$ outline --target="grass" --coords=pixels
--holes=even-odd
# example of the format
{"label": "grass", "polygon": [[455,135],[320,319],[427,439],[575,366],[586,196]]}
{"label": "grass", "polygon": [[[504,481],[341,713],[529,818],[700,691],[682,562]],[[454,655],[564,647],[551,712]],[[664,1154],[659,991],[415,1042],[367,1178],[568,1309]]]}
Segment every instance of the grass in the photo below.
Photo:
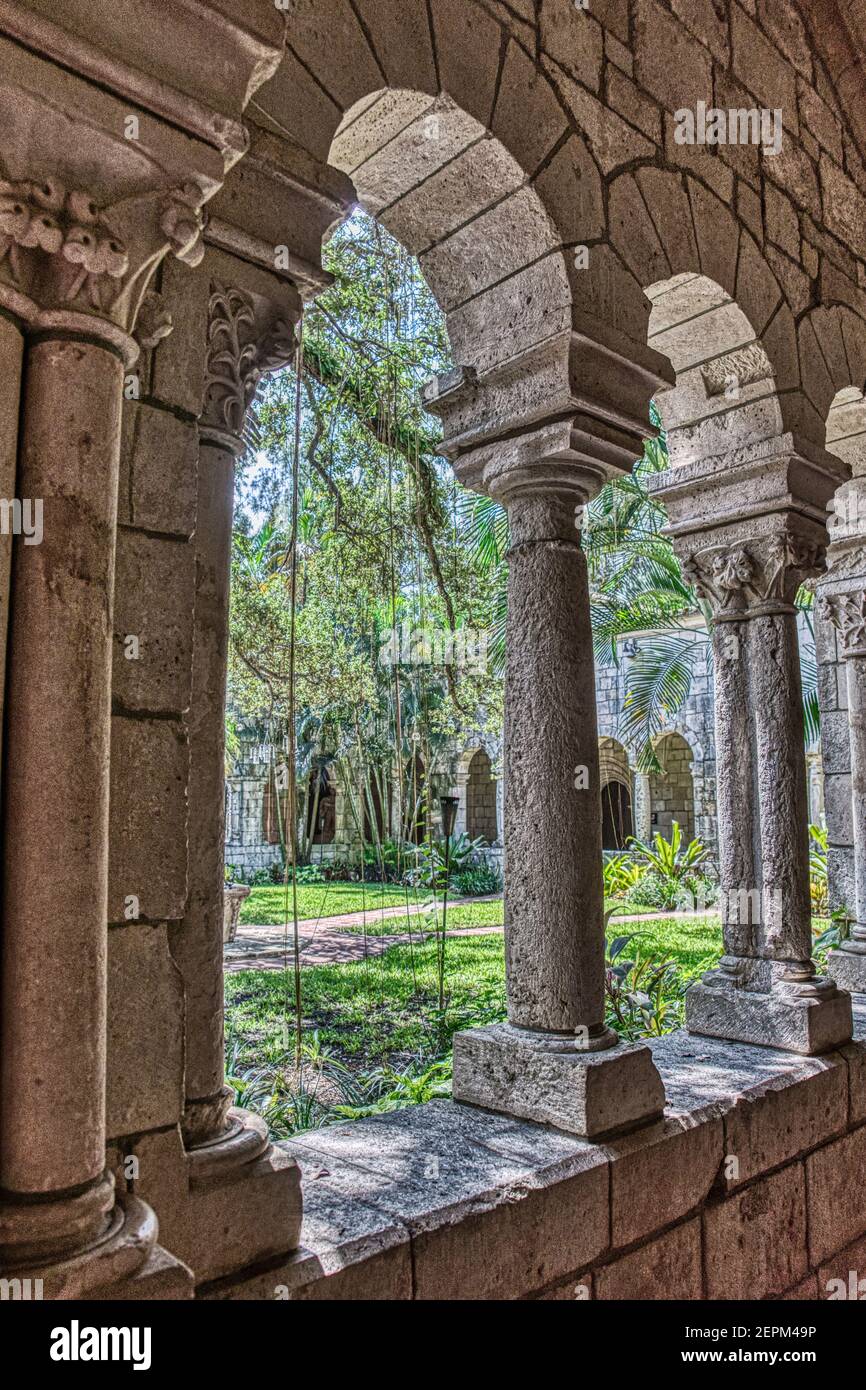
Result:
{"label": "grass", "polygon": [[[362,911],[369,913],[382,908],[406,908],[408,890],[402,885],[371,883],[364,884],[336,881],[329,883],[297,886],[299,919],[327,920],[332,917]],[[282,925],[286,919],[286,899],[284,886],[254,887],[242,906],[240,922],[246,925]],[[496,900],[456,904],[448,903],[448,928],[480,925],[502,925],[502,898]],[[367,924],[368,934],[397,934],[408,929],[405,916]],[[433,903],[427,890],[409,888],[408,903],[412,909]],[[362,934],[364,927],[361,922],[343,929]],[[289,921],[292,913],[291,889],[288,896]],[[420,925],[413,917],[412,926],[415,930]]]}
{"label": "grass", "polygon": [[[419,1059],[447,1056],[455,1030],[495,1021],[505,1017],[504,944],[501,934],[448,940],[446,958],[448,1008],[440,1030],[437,1014],[436,942],[394,947],[377,959],[346,965],[309,967],[303,971],[303,1023],[306,1036],[318,1033],[320,1044],[355,1071],[386,1065],[399,1071]],[[226,976],[227,1024],[237,1046],[241,1065],[277,1065],[284,1064],[293,1026],[291,985],[281,972],[243,971]],[[722,948],[719,919],[671,917],[664,921],[616,926],[614,919],[610,936],[638,934],[627,953],[651,954],[677,962],[682,982],[690,981],[715,962]],[[450,925],[477,925],[481,916],[501,916],[502,902],[459,904]]]}
{"label": "grass", "polygon": [[[436,942],[391,948],[384,956],[355,964],[311,967],[303,971],[304,1033],[318,1032],[321,1044],[345,1061],[359,1068],[386,1063],[398,1067],[422,1052],[440,1052],[440,1040],[449,1045],[452,1033],[472,1021],[491,1021],[504,1015],[504,939],[498,935],[449,941],[446,960],[449,1000],[448,1017],[441,1040],[436,1019]],[[278,1063],[286,1051],[286,1038],[283,1024],[286,1001],[286,981],[282,972],[242,971],[226,976],[227,1024],[241,1045],[241,1062]]]}
{"label": "grass", "polygon": [[[405,889],[400,885],[335,881],[318,884],[299,884],[297,890],[299,919],[313,919],[329,917],[365,910],[370,911],[377,908],[402,906],[405,902]],[[280,925],[286,920],[286,893],[283,885],[254,887],[242,906],[240,922],[247,925]],[[292,894],[290,886],[288,896],[289,915],[292,911]]]}
{"label": "grass", "polygon": [[[410,926],[413,931],[435,930],[436,916],[441,921],[441,896],[434,905],[428,893],[411,891],[409,901],[411,908],[427,906],[427,914],[414,915],[408,923],[405,915],[367,924],[367,934],[371,936],[403,934]],[[504,905],[501,898],[491,900],[456,902],[449,900],[447,916],[447,931],[480,926],[502,926]],[[357,924],[343,928],[355,934],[363,933],[363,924]]]}

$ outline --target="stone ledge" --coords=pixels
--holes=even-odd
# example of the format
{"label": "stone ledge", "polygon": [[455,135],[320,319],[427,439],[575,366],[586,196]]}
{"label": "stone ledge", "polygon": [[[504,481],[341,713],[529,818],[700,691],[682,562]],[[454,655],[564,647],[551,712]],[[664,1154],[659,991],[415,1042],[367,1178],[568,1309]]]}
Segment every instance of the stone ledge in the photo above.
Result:
{"label": "stone ledge", "polygon": [[[866,1008],[855,1011],[856,1041],[840,1053],[816,1059],[677,1033],[650,1043],[667,1089],[666,1118],[624,1138],[597,1145],[551,1128],[444,1101],[313,1132],[278,1146],[301,1164],[304,1202],[302,1249],[292,1259],[233,1275],[199,1291],[206,1298],[356,1299],[689,1298],[705,1298],[704,1268],[716,1297],[809,1296],[795,1291],[816,1288],[816,1266],[857,1237],[856,1213],[837,1215],[822,1237],[810,1228],[807,1250],[803,1160],[825,1176],[821,1190],[828,1192],[847,1175],[835,1172],[836,1155],[861,1146],[866,1130],[850,1130],[849,1117],[859,1113],[849,1098],[849,1085],[861,1086],[866,1072]],[[825,1201],[809,1196],[810,1227],[820,1220]],[[725,1251],[741,1251],[733,1269]],[[730,1171],[729,1157],[739,1158],[739,1171]]]}

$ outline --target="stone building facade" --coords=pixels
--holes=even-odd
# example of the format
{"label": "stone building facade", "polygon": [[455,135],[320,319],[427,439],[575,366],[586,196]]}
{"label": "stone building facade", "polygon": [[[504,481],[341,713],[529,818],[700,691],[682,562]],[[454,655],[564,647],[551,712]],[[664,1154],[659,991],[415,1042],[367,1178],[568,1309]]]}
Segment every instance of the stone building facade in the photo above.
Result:
{"label": "stone building facade", "polygon": [[[623,745],[620,734],[627,693],[628,669],[642,642],[661,635],[649,632],[620,642],[619,662],[597,667],[596,678],[599,731],[602,741],[601,783],[605,850],[621,848],[629,834],[648,841],[657,831],[670,838],[672,820],[677,819],[685,840],[698,838],[710,852],[711,863],[717,866],[718,846],[713,662],[709,637],[697,618],[686,621],[676,635],[697,647],[686,700],[655,737],[654,744],[661,770],[647,775],[637,770],[634,750]],[[824,824],[824,781],[821,745],[809,744],[806,760],[807,805],[810,823]],[[802,616],[798,624],[799,649],[803,660],[813,667],[817,656],[810,623]]]}
{"label": "stone building facade", "polygon": [[[251,741],[242,743],[226,782],[225,863],[232,876],[247,880],[254,874],[270,871],[282,872],[284,863],[279,818],[285,803],[285,765],[278,750]],[[455,795],[458,801],[454,834],[485,842],[478,850],[479,858],[502,868],[503,786],[500,773],[502,741],[476,732],[465,738],[452,740],[435,758],[429,779],[425,776],[420,791],[429,786],[431,827],[435,835],[441,833],[440,795]],[[351,871],[362,853],[360,808],[366,804],[361,779],[351,753],[339,763],[326,759],[325,772],[328,808],[325,814],[325,796],[311,797],[299,816],[299,833],[303,833],[303,817],[317,806],[320,823],[308,834],[310,862],[342,865]],[[397,836],[400,803],[395,781],[386,792],[388,815],[377,814],[379,839]],[[369,823],[369,808],[363,826],[366,845],[375,843],[376,835]],[[282,801],[281,810],[276,807],[275,784]],[[346,780],[352,781],[351,793],[347,795]]]}
{"label": "stone building facade", "polygon": [[[41,1277],[47,1297],[491,1297],[558,1296],[574,1277],[599,1299],[677,1293],[680,1297],[822,1296],[832,1270],[856,1268],[866,1231],[863,1001],[866,939],[864,664],[862,479],[834,415],[866,411],[866,17],[861,4],[786,0],[540,0],[300,0],[284,8],[266,0],[137,0],[6,0],[0,16],[0,473],[4,498],[44,504],[43,537],[2,534],[4,903],[0,992],[0,1257],[4,1277]],[[292,359],[303,302],[322,288],[321,238],[359,200],[416,254],[446,316],[456,369],[425,390],[459,479],[505,503],[511,518],[505,778],[507,1023],[457,1035],[453,1099],[284,1146],[230,1100],[223,1062],[222,895],[225,682],[232,473],[259,377]],[[713,611],[717,813],[725,952],[718,968],[687,993],[687,1035],[628,1045],[605,1027],[600,765],[587,576],[574,518],[600,485],[639,457],[655,396],[671,443],[671,470],[658,480],[676,549]],[[805,578],[819,580],[846,668],[856,924],[822,978],[811,959],[805,767],[794,595]],[[726,905],[749,889],[768,890],[766,911],[745,921]],[[51,757],[53,817],[46,836],[45,759]],[[709,104],[725,115],[706,144]],[[432,1153],[448,1182],[423,1177]]]}

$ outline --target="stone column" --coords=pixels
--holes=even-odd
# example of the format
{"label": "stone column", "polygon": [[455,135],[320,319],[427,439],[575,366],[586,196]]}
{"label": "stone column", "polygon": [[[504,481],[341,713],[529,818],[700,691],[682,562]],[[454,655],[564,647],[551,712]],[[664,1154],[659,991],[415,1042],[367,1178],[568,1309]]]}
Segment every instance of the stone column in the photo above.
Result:
{"label": "stone column", "polygon": [[860,994],[866,993],[866,587],[861,577],[847,583],[842,592],[826,593],[820,600],[823,615],[837,629],[841,654],[844,658],[847,680],[851,767],[851,803],[854,852],[854,919],[849,937],[838,950],[829,953],[828,975],[842,988]]}
{"label": "stone column", "polygon": [[[225,812],[224,783],[226,690],[229,630],[229,601],[235,458],[244,450],[242,434],[247,410],[262,374],[290,362],[295,348],[294,329],[301,307],[297,294],[288,286],[281,287],[282,303],[278,306],[240,288],[210,281],[205,400],[199,424],[200,442],[196,523],[196,576],[192,690],[189,721],[190,755],[189,806],[189,893],[186,917],[172,934],[172,954],[184,977],[186,1001],[186,1073],[183,1136],[188,1150],[241,1138],[243,1118],[228,1114],[233,1093],[225,1084],[223,1026],[223,924]],[[246,1162],[250,1141],[249,1133],[242,1138]],[[257,1135],[260,1152],[267,1147],[266,1137]]]}
{"label": "stone column", "polygon": [[2,1090],[0,1121],[0,1182],[6,1198],[0,1224],[4,1263],[60,1261],[100,1240],[109,1228],[114,1204],[113,1182],[105,1170],[105,1036],[108,765],[110,718],[111,624],[120,413],[124,364],[119,335],[100,334],[96,321],[89,333],[61,328],[35,337],[28,348],[18,483],[22,497],[42,500],[44,536],[40,546],[16,545],[6,715],[15,731],[14,756],[7,761],[5,787]]}
{"label": "stone column", "polygon": [[200,192],[155,189],[105,209],[93,197],[47,178],[3,183],[4,210],[17,216],[8,259],[0,268],[0,307],[19,320],[27,335],[18,457],[18,492],[43,508],[40,543],[15,545],[6,686],[7,757],[4,761],[4,916],[0,1010],[2,1097],[0,1122],[0,1258],[6,1270],[35,1270],[48,1296],[73,1296],[139,1272],[155,1244],[157,1227],[152,1210],[134,1196],[117,1203],[105,1153],[108,815],[113,597],[121,410],[125,372],[139,352],[130,332],[150,273],[170,248],[193,257],[200,233]]}
{"label": "stone column", "polygon": [[[833,488],[831,465],[814,459],[790,442],[761,460],[759,500],[745,522],[734,520],[752,483],[754,464],[717,459],[665,473],[658,490],[668,506],[674,543],[683,563],[683,574],[712,608],[715,681],[716,762],[721,909],[725,952],[718,967],[689,989],[686,998],[686,1026],[693,1032],[814,1055],[844,1043],[851,1035],[851,999],[818,975],[813,962],[808,869],[808,814],[801,684],[795,600],[800,585],[823,568],[825,491]],[[794,481],[803,494],[803,512],[789,507]]]}
{"label": "stone column", "polygon": [[652,807],[651,782],[648,773],[634,772],[634,834],[637,839],[644,843],[650,842],[652,838]]}
{"label": "stone column", "polygon": [[8,505],[4,520],[9,529],[0,534],[0,729],[3,718],[8,614],[15,506],[24,500],[16,490],[16,463],[23,346],[22,326],[10,312],[0,310],[0,501]]}
{"label": "stone column", "polygon": [[637,1125],[661,1114],[664,1091],[647,1046],[623,1043],[605,1024],[601,803],[594,669],[586,563],[575,519],[598,485],[598,474],[575,460],[512,461],[505,445],[489,490],[509,507],[510,532],[505,731],[505,845],[507,858],[505,921],[508,1023],[456,1035],[454,1051],[454,1098],[558,1126],[591,1137]]}
{"label": "stone column", "polygon": [[810,824],[820,825],[824,816],[824,784],[822,762],[820,753],[808,753],[807,758],[808,795]]}

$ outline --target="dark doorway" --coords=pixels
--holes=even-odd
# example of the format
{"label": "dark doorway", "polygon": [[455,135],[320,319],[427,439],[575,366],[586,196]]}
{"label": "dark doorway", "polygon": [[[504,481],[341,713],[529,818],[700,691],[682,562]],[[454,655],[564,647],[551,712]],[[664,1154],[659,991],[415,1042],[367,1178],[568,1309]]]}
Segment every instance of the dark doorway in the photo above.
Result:
{"label": "dark doorway", "polygon": [[605,850],[623,850],[626,846],[626,841],[634,834],[631,791],[620,781],[610,781],[602,787],[602,843]]}

